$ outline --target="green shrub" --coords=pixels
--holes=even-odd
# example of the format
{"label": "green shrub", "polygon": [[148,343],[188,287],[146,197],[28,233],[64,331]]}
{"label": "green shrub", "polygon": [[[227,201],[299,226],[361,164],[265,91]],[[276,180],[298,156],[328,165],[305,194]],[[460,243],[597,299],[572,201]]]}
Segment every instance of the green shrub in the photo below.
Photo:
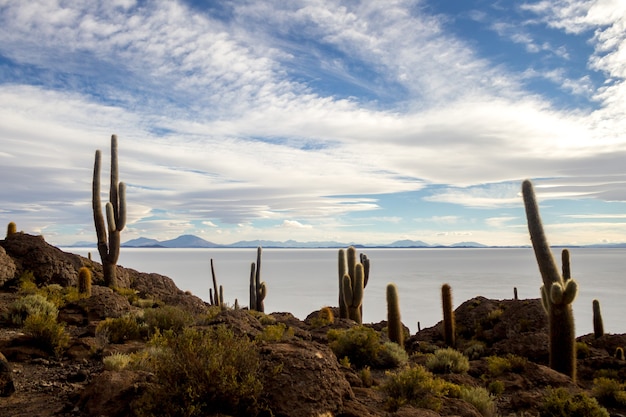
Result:
{"label": "green shrub", "polygon": [[30,314],[24,321],[24,331],[36,340],[38,345],[48,352],[60,357],[69,345],[70,340],[70,336],[66,333],[64,325],[56,321],[56,317],[46,314]]}
{"label": "green shrub", "polygon": [[370,388],[373,384],[373,379],[371,371],[371,369],[369,366],[365,366],[364,368],[360,370],[359,375],[362,382],[364,386]]}
{"label": "green shrub", "polygon": [[128,367],[132,360],[133,359],[131,355],[119,353],[114,353],[110,355],[103,358],[104,369],[106,370],[119,371],[124,369]]}
{"label": "green shrub", "polygon": [[585,393],[581,393],[572,395],[564,388],[549,388],[540,406],[540,417],[610,417],[606,409],[600,406],[596,399],[588,397]]}
{"label": "green shrub", "polygon": [[428,354],[428,358],[425,365],[427,369],[434,373],[466,373],[469,369],[469,362],[468,358],[458,351],[452,348],[437,349],[433,354]]}
{"label": "green shrub", "polygon": [[590,349],[588,345],[586,343],[582,342],[576,342],[576,355],[578,359],[582,359],[586,358],[590,356]]}
{"label": "green shrub", "polygon": [[491,356],[487,358],[488,370],[492,376],[499,376],[503,374],[508,372],[521,373],[526,367],[528,362],[526,358],[511,354],[507,354],[505,357],[495,356]]}
{"label": "green shrub", "polygon": [[29,294],[14,301],[9,307],[8,318],[11,323],[18,325],[23,324],[26,318],[31,315],[51,316],[55,320],[58,314],[58,308],[43,296],[39,294]]}
{"label": "green shrub", "polygon": [[194,320],[193,316],[188,312],[181,308],[176,306],[166,306],[151,308],[144,310],[143,320],[151,334],[157,329],[162,331],[167,330],[172,330],[176,332],[180,332],[184,328],[192,324]]}
{"label": "green shrub", "polygon": [[505,390],[505,386],[503,382],[499,380],[490,381],[487,388],[490,393],[497,396],[502,394]]}
{"label": "green shrub", "polygon": [[256,341],[264,341],[268,342],[286,340],[290,339],[294,337],[294,332],[293,328],[289,327],[283,323],[277,323],[279,324],[270,325],[266,326],[261,333],[256,336]]}
{"label": "green shrub", "polygon": [[373,329],[363,326],[356,326],[346,330],[330,329],[327,334],[330,347],[338,358],[348,357],[351,363],[358,368],[362,368],[367,365],[376,366],[379,352],[382,348],[380,341],[380,335]]}
{"label": "green shrub", "polygon": [[96,337],[100,334],[104,334],[108,336],[108,342],[117,344],[122,343],[127,340],[137,340],[141,339],[141,328],[135,316],[129,314],[118,318],[107,318],[99,323],[96,329]]}
{"label": "green shrub", "polygon": [[37,290],[37,286],[36,281],[34,275],[32,271],[27,270],[22,273],[18,279],[19,291],[20,294],[34,294]]}
{"label": "green shrub", "polygon": [[485,343],[478,341],[473,341],[464,349],[463,354],[471,360],[476,360],[480,358],[484,355],[485,349]]}
{"label": "green shrub", "polygon": [[158,382],[150,386],[135,405],[135,412],[139,417],[156,415],[163,416],[186,416],[190,417],[223,414],[238,416],[257,415],[259,406],[256,400],[262,390],[262,384],[259,378],[260,363],[256,345],[245,336],[235,336],[233,332],[222,326],[202,331],[188,327],[178,334],[170,331],[154,336],[150,343],[151,353],[158,355],[158,360],[146,361],[152,368]]}
{"label": "green shrub", "polygon": [[407,353],[401,346],[394,342],[386,341],[377,353],[376,366],[383,369],[396,368],[406,365],[408,362],[409,358]]}
{"label": "green shrub", "polygon": [[497,409],[493,396],[484,388],[480,387],[466,387],[464,386],[460,388],[460,398],[471,404],[485,417],[491,417],[496,415]]}
{"label": "green shrub", "polygon": [[388,408],[393,412],[403,405],[409,404],[419,408],[425,408],[437,411],[442,407],[442,398],[446,396],[459,396],[459,387],[440,378],[436,377],[424,367],[420,365],[415,365],[403,369],[394,373],[388,373],[388,379],[379,387],[388,397],[386,403]]}
{"label": "green shrub", "polygon": [[597,399],[600,404],[610,407],[626,407],[626,384],[621,383],[617,380],[603,377],[593,379],[592,396]]}

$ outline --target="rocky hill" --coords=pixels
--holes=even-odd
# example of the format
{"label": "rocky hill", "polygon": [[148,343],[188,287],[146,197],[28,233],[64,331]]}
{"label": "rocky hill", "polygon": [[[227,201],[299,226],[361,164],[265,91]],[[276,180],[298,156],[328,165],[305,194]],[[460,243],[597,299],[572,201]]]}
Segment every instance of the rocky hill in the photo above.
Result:
{"label": "rocky hill", "polygon": [[[118,416],[173,415],[346,416],[477,416],[602,415],[595,396],[613,416],[626,415],[626,361],[614,356],[617,348],[626,345],[626,335],[584,336],[578,340],[578,378],[576,382],[548,368],[548,343],[546,317],[538,300],[492,300],[480,297],[466,301],[455,310],[457,339],[456,350],[469,366],[457,370],[458,357],[454,356],[441,366],[433,365],[443,350],[442,323],[406,337],[402,351],[388,342],[385,322],[362,325],[338,317],[334,308],[313,312],[302,322],[286,312],[269,314],[206,305],[201,299],[178,289],[170,278],[117,267],[122,289],[103,288],[101,264],[48,245],[41,237],[16,232],[0,243],[0,416]],[[24,298],[42,295],[57,306],[56,321],[42,325],[15,316]],[[85,265],[93,272],[91,296],[77,295],[78,270]],[[51,336],[40,330],[51,328],[59,330]]]}

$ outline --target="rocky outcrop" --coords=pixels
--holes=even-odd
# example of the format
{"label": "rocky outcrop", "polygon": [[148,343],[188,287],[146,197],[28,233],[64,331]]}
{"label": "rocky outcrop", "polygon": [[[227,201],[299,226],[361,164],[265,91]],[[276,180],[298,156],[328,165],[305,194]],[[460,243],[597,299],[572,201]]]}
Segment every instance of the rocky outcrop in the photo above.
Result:
{"label": "rocky outcrop", "polygon": [[8,361],[4,355],[0,352],[0,397],[4,397],[9,396],[15,392],[15,388],[13,380],[12,370],[10,365]]}
{"label": "rocky outcrop", "polygon": [[10,256],[6,254],[6,252],[4,248],[0,246],[0,288],[8,281],[14,278],[16,274],[17,269],[15,264]]}

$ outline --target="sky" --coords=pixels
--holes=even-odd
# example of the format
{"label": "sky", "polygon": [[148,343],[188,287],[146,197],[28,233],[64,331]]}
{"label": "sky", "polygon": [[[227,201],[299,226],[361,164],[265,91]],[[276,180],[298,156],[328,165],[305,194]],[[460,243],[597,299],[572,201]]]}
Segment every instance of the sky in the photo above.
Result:
{"label": "sky", "polygon": [[119,179],[126,184],[128,220],[121,241],[142,237],[164,240],[191,233],[221,245],[252,239],[388,243],[406,238],[439,245],[471,241],[492,245],[523,245],[530,244],[520,190],[523,179],[530,179],[535,187],[550,244],[626,243],[626,3],[622,0],[391,0],[383,2],[348,0],[135,1],[131,0],[0,0],[0,221],[16,222],[18,230],[44,236],[48,242],[59,246],[96,239],[91,206],[91,185],[95,150],[103,150],[102,199],[107,201],[111,134],[119,136]]}

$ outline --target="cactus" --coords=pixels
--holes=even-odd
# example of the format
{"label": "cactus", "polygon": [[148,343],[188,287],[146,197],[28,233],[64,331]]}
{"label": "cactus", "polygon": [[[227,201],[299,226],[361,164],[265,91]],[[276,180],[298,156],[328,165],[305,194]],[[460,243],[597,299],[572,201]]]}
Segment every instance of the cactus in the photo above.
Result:
{"label": "cactus", "polygon": [[363,298],[364,274],[363,264],[357,263],[355,267],[355,276],[353,281],[347,273],[343,278],[343,291],[344,301],[348,308],[348,314],[349,318],[360,324],[362,323],[361,307]]}
{"label": "cactus", "polygon": [[455,332],[455,320],[453,308],[452,299],[451,288],[449,284],[444,284],[441,288],[442,303],[443,313],[443,330],[444,340],[447,346],[452,347],[456,347]]}
{"label": "cactus", "polygon": [[107,227],[106,228],[102,210],[100,196],[100,184],[101,150],[96,150],[95,157],[92,187],[92,203],[98,250],[102,261],[105,286],[118,287],[119,283],[117,277],[116,265],[119,257],[120,245],[120,232],[124,229],[126,221],[126,213],[125,184],[119,181],[117,149],[117,135],[111,135],[111,160],[109,201],[105,205]]}
{"label": "cactus", "polygon": [[543,282],[541,289],[542,303],[548,315],[549,337],[549,363],[551,368],[570,377],[575,381],[576,375],[575,329],[572,308],[571,304],[577,295],[577,282],[571,279],[569,261],[569,252],[564,250],[562,254],[562,267],[563,277],[559,272],[553,257],[544,232],[532,184],[529,180],[525,180],[522,185],[522,190],[529,232],[535,255]]}
{"label": "cactus", "polygon": [[395,284],[391,283],[387,285],[386,291],[387,309],[388,333],[389,339],[404,348],[404,335],[403,326],[401,320],[398,294],[398,290]]}
{"label": "cactus", "polygon": [[517,302],[518,298],[518,292],[517,287],[514,287],[514,300],[516,300]]}
{"label": "cactus", "polygon": [[91,291],[92,277],[90,269],[86,267],[80,267],[78,275],[78,289],[80,294],[88,295],[86,296],[91,297]]}
{"label": "cactus", "polygon": [[624,353],[624,349],[621,347],[617,347],[615,353],[615,358],[621,361],[624,361],[625,359]]}
{"label": "cactus", "polygon": [[326,306],[319,310],[317,317],[319,320],[327,324],[332,324],[334,321],[334,316],[333,312],[331,308],[327,306]]}
{"label": "cactus", "polygon": [[604,336],[604,332],[603,321],[600,308],[600,302],[595,298],[592,302],[593,314],[593,322],[594,334],[595,338],[599,338]]}
{"label": "cactus", "polygon": [[264,312],[264,301],[267,291],[266,283],[260,279],[260,274],[262,251],[260,245],[257,249],[257,262],[251,264],[250,285],[250,310],[255,310],[260,312]]}
{"label": "cactus", "polygon": [[339,307],[339,313],[340,318],[348,318],[348,308],[345,302],[343,294],[343,276],[348,274],[346,255],[345,249],[339,249],[338,254],[338,272],[339,294],[339,301],[338,299]]}
{"label": "cactus", "polygon": [[223,305],[223,290],[220,285],[218,288],[214,265],[212,257],[210,260],[210,265],[212,277],[213,287],[213,292],[210,288],[210,304],[215,306],[222,307]]}
{"label": "cactus", "polygon": [[7,238],[12,235],[16,233],[17,233],[17,229],[16,224],[15,222],[9,222],[7,226],[7,231],[6,236]]}

